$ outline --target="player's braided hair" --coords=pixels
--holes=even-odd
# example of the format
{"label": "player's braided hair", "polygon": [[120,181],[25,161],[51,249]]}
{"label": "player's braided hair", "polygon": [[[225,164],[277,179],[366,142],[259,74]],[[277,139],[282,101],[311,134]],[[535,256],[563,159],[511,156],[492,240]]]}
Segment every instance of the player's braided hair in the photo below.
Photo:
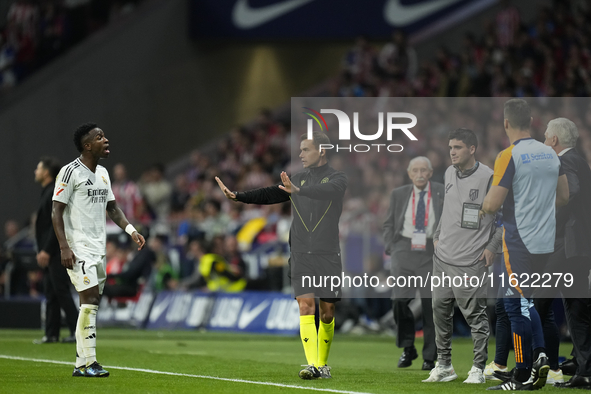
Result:
{"label": "player's braided hair", "polygon": [[83,151],[83,145],[82,141],[87,134],[92,130],[98,127],[97,124],[90,122],[81,125],[75,130],[73,140],[78,151],[81,152]]}

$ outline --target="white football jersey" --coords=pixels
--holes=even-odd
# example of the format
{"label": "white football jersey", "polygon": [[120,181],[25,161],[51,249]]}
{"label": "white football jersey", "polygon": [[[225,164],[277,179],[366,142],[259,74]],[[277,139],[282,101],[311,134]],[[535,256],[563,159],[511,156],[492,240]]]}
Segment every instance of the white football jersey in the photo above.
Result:
{"label": "white football jersey", "polygon": [[63,217],[66,237],[68,244],[72,250],[81,250],[98,255],[104,255],[106,251],[106,208],[109,201],[115,200],[108,172],[103,166],[98,165],[94,173],[83,164],[79,158],[61,169],[56,180],[53,196],[53,200],[66,204]]}

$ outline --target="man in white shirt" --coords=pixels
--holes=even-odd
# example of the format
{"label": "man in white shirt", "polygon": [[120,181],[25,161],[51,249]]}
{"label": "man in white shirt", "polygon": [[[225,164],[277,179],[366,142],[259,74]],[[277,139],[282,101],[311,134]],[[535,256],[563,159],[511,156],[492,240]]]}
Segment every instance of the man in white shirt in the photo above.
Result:
{"label": "man in white shirt", "polygon": [[112,221],[127,232],[138,245],[138,250],[143,248],[145,240],[128,221],[116,202],[107,170],[97,163],[102,158],[107,158],[110,153],[109,143],[101,129],[95,123],[84,123],[74,133],[74,142],[80,154],[79,158],[62,168],[57,177],[53,196],[52,220],[61,251],[61,263],[67,269],[71,280],[79,294],[81,304],[76,329],[76,363],[72,376],[106,377],[110,374],[96,361],[96,316],[106,277],[106,211]]}

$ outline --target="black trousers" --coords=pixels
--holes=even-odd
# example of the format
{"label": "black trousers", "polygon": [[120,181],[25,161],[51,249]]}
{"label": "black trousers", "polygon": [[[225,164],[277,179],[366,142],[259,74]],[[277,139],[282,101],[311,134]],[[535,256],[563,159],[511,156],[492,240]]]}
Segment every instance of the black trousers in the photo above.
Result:
{"label": "black trousers", "polygon": [[61,323],[61,314],[60,310],[63,309],[65,313],[67,326],[73,335],[75,332],[78,315],[78,309],[74,303],[70,290],[70,279],[65,269],[61,264],[60,259],[52,257],[49,264],[45,271],[44,280],[44,286],[46,301],[46,320],[45,335],[49,337],[54,337],[59,338]]}
{"label": "black trousers", "polygon": [[[392,275],[406,277],[419,275],[425,279],[428,273],[433,271],[433,246],[430,238],[427,243],[427,250],[423,252],[411,251],[411,243],[409,238],[403,238],[396,243],[392,255]],[[415,318],[409,306],[416,293],[416,288],[393,288],[393,312],[396,325],[396,345],[401,348],[414,346],[415,334]],[[435,329],[433,320],[432,295],[429,286],[419,288],[421,298],[424,341],[422,355],[424,360],[435,361],[437,357],[437,350],[435,342]]]}
{"label": "black trousers", "polygon": [[[393,311],[396,324],[396,345],[401,348],[414,346],[415,336],[415,321],[414,316],[409,307],[412,298],[398,298],[393,301]],[[435,361],[437,358],[437,349],[435,343],[435,332],[433,320],[432,302],[432,298],[421,298],[424,341],[422,355],[424,360]]]}
{"label": "black trousers", "polygon": [[573,352],[578,364],[577,375],[591,377],[591,300],[588,298],[564,298],[563,302],[568,325],[573,343]]}
{"label": "black trousers", "polygon": [[554,298],[562,294],[567,322],[573,343],[573,354],[579,364],[578,374],[582,376],[591,376],[591,313],[588,284],[589,268],[589,257],[575,257],[567,259],[565,254],[564,245],[558,244],[548,260],[544,273],[556,273],[571,274],[574,280],[573,286],[569,287],[562,286],[536,289],[534,293],[534,303],[540,317],[543,327],[546,349],[551,369],[558,369],[559,336],[554,317],[552,306]]}
{"label": "black trousers", "polygon": [[556,324],[552,305],[555,298],[534,298],[534,305],[539,314],[542,325],[546,352],[551,369],[556,371],[559,367],[559,361],[558,363],[559,353],[560,339],[557,325]]}

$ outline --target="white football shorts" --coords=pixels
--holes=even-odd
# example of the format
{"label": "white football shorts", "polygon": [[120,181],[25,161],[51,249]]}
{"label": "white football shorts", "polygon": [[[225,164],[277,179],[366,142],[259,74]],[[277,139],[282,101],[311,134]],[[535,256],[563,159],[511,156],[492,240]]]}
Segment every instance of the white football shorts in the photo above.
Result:
{"label": "white football shorts", "polygon": [[106,271],[106,255],[101,256],[82,251],[73,250],[76,260],[73,269],[68,269],[67,271],[70,277],[72,283],[75,287],[78,293],[98,285],[99,287],[99,294],[102,294],[107,276]]}

